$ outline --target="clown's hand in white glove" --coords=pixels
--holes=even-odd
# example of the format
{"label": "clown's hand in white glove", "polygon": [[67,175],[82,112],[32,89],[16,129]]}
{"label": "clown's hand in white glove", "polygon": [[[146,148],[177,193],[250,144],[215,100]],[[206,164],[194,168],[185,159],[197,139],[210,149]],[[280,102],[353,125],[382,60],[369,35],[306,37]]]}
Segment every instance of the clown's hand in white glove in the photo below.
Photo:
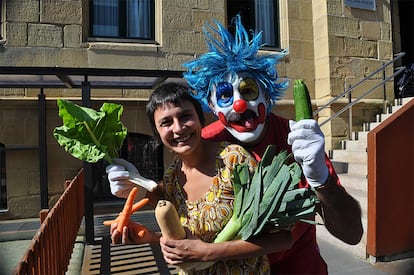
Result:
{"label": "clown's hand in white glove", "polygon": [[288,144],[292,146],[292,150],[295,160],[301,165],[303,173],[308,182],[311,187],[318,187],[324,184],[327,180],[329,175],[329,171],[325,161],[325,157],[324,144],[325,146],[324,136],[319,126],[315,120],[311,119],[305,119],[297,122],[290,120],[289,124],[291,131],[288,136]]}
{"label": "clown's hand in white glove", "polygon": [[140,189],[137,196],[136,200],[144,197],[147,191],[152,192],[157,187],[157,183],[149,179],[142,177],[136,167],[131,163],[123,159],[119,158],[113,158],[113,163],[106,167],[106,171],[110,185],[111,193],[116,196],[122,198],[127,198],[129,194],[133,187],[137,187]]}

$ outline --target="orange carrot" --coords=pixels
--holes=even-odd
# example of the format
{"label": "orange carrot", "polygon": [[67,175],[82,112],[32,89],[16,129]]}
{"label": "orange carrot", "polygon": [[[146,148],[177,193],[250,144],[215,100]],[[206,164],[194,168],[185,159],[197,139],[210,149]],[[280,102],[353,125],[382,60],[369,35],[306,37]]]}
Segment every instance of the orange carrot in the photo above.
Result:
{"label": "orange carrot", "polygon": [[123,228],[129,223],[130,217],[132,213],[132,209],[134,202],[136,196],[138,192],[138,188],[136,187],[134,187],[130,192],[126,201],[123,209],[119,216],[119,222],[118,220],[117,230],[120,232],[122,232]]}
{"label": "orange carrot", "polygon": [[144,237],[147,232],[148,231],[146,227],[140,224],[134,223],[131,222],[128,226],[129,226],[129,228],[133,234],[141,238]]}
{"label": "orange carrot", "polygon": [[117,216],[117,219],[111,220],[107,220],[103,221],[103,225],[106,226],[111,226],[111,225],[119,220]]}
{"label": "orange carrot", "polygon": [[[139,210],[140,209],[148,203],[150,199],[148,198],[144,198],[134,204],[132,207],[132,209],[131,213],[133,213]],[[116,219],[112,220],[107,220],[103,222],[103,225],[107,226],[111,226],[113,223],[118,222],[120,218],[121,212],[117,217]]]}
{"label": "orange carrot", "polygon": [[145,229],[140,229],[142,230],[138,231],[137,235],[142,238],[143,237],[144,237],[147,232],[147,229],[143,228]]}
{"label": "orange carrot", "polygon": [[140,209],[148,203],[150,199],[148,198],[144,198],[134,204],[132,207],[132,213],[133,213]]}

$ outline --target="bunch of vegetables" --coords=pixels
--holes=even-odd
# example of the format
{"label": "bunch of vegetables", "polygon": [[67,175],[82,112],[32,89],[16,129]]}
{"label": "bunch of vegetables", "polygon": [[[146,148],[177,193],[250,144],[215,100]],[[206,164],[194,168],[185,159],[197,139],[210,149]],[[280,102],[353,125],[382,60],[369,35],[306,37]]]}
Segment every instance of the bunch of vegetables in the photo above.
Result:
{"label": "bunch of vegetables", "polygon": [[237,165],[233,172],[233,185],[235,196],[233,214],[229,221],[223,229],[217,236],[214,242],[217,243],[229,240],[238,239],[246,240],[263,232],[269,232],[285,228],[288,228],[298,221],[303,221],[315,215],[315,205],[317,198],[315,194],[311,189],[305,188],[298,188],[298,184],[301,176],[301,170],[299,165],[295,162],[288,164],[290,156],[285,150],[275,155],[276,147],[273,145],[269,145],[252,178],[250,179],[247,165],[241,164]]}

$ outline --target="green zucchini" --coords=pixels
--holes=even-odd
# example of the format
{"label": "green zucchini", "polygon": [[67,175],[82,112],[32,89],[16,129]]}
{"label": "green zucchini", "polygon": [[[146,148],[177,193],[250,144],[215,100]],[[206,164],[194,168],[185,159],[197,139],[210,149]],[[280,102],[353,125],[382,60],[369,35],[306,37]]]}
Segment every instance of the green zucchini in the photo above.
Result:
{"label": "green zucchini", "polygon": [[310,98],[309,93],[307,87],[303,81],[304,80],[300,79],[294,81],[293,97],[294,101],[295,111],[295,121],[299,121],[303,119],[311,119],[313,118],[312,111],[312,107]]}

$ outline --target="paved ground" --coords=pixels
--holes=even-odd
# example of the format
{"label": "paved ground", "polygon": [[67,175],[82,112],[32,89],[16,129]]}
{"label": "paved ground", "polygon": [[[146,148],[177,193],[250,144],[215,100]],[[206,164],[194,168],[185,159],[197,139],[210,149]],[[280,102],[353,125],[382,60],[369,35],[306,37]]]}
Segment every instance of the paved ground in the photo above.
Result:
{"label": "paved ground", "polygon": [[328,270],[330,275],[349,275],[353,274],[368,275],[410,275],[414,274],[414,258],[411,258],[397,261],[377,263],[373,264],[366,260],[361,259],[329,243],[322,240],[318,240],[323,258],[325,259],[328,264]]}
{"label": "paved ground", "polygon": [[[377,263],[373,264],[365,260],[360,259],[349,253],[323,240],[319,240],[321,252],[328,264],[329,274],[336,275],[352,275],[356,274],[367,275],[405,275],[414,274],[414,258],[407,259],[385,263]],[[0,275],[9,275],[18,261],[20,260],[24,252],[31,243],[31,239],[34,235],[39,225],[38,219],[24,219],[26,220],[4,221],[0,221]],[[75,245],[73,259],[70,266],[68,274],[75,275],[81,273],[79,265],[82,263],[83,245],[82,237]]]}

